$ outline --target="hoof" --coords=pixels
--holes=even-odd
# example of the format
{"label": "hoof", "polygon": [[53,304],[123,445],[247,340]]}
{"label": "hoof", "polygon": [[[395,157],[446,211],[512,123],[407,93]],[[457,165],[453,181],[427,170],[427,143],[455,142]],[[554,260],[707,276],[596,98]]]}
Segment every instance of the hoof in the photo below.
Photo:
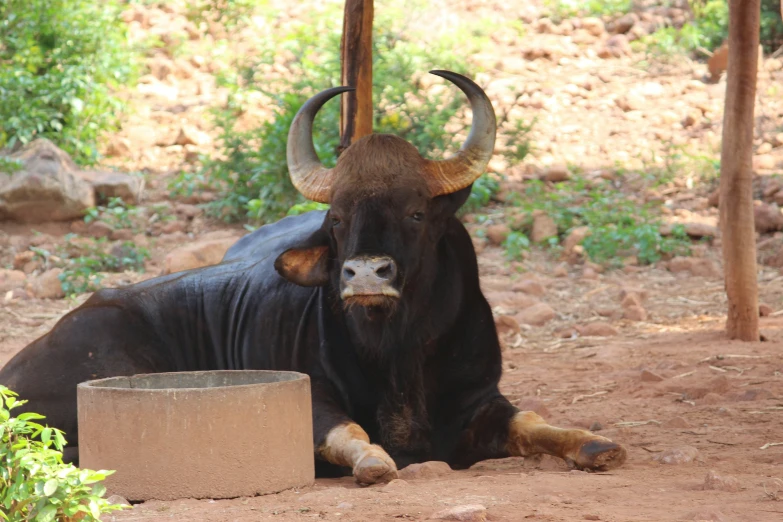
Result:
{"label": "hoof", "polygon": [[625,448],[607,439],[595,439],[584,443],[579,449],[575,459],[567,459],[567,462],[574,468],[595,471],[605,471],[619,467],[625,462],[627,456]]}
{"label": "hoof", "polygon": [[362,485],[368,485],[388,482],[398,477],[396,466],[389,456],[384,457],[370,454],[361,459],[356,465],[353,470],[353,474],[357,482]]}

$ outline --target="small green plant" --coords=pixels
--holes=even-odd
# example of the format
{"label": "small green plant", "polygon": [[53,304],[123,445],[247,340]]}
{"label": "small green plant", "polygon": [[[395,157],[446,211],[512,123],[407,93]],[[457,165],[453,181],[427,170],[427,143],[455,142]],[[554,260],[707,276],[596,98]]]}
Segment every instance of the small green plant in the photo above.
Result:
{"label": "small green plant", "polygon": [[127,270],[132,270],[138,272],[145,272],[145,262],[150,256],[149,251],[145,248],[137,246],[131,241],[127,241],[115,246],[107,252],[108,244],[105,237],[93,241],[81,242],[76,246],[73,242],[75,236],[69,235],[66,239],[66,245],[60,264],[63,270],[59,277],[64,293],[70,297],[100,289],[104,272],[121,272]]}
{"label": "small green plant", "polygon": [[552,17],[556,20],[565,19],[578,16],[595,16],[610,15],[630,12],[633,7],[633,0],[546,0],[544,3]]}
{"label": "small green plant", "polygon": [[113,197],[108,200],[107,205],[92,207],[87,210],[84,219],[85,223],[101,220],[115,229],[128,229],[135,230],[136,226],[134,222],[134,218],[139,215],[139,209],[132,205],[128,205],[119,197]]}
{"label": "small green plant", "polygon": [[511,259],[521,259],[525,251],[529,250],[530,246],[530,240],[524,233],[517,231],[512,231],[503,243],[506,254],[507,257]]}
{"label": "small green plant", "polygon": [[122,103],[112,93],[113,87],[130,80],[134,75],[132,53],[125,34],[125,26],[119,18],[120,4],[114,0],[95,2],[87,0],[5,0],[0,3],[0,119],[0,147],[27,143],[38,136],[50,138],[81,162],[94,162],[97,158],[96,142],[101,133],[116,126]]}
{"label": "small green plant", "polygon": [[122,509],[128,506],[111,504],[103,497],[106,492],[105,487],[99,483],[114,471],[79,469],[62,461],[62,450],[66,443],[63,432],[37,423],[45,417],[29,411],[12,417],[13,410],[27,403],[17,399],[19,395],[0,384],[0,519],[9,522],[52,522],[99,521],[102,514]]}
{"label": "small green plant", "polygon": [[0,173],[12,174],[21,170],[24,166],[23,162],[9,157],[4,156],[0,156]]}

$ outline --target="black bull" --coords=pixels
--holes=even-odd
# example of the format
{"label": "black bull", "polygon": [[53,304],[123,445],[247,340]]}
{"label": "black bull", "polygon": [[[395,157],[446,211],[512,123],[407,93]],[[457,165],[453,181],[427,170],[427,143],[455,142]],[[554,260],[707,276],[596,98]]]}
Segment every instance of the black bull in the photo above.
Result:
{"label": "black bull", "polygon": [[427,460],[442,460],[460,469],[483,459],[544,452],[563,457],[579,467],[604,469],[622,461],[625,451],[604,439],[579,430],[561,430],[548,426],[533,413],[520,413],[500,394],[501,354],[490,307],[480,291],[476,258],[469,235],[459,221],[452,217],[440,253],[443,278],[432,286],[442,292],[432,299],[430,323],[439,323],[435,339],[420,353],[397,352],[392,360],[361,357],[353,347],[340,306],[327,287],[301,288],[278,276],[273,263],[282,252],[303,242],[323,225],[324,212],[312,212],[263,227],[239,240],[227,253],[222,264],[152,279],[126,288],[100,290],[83,305],[62,318],[53,330],[17,354],[0,372],[0,382],[30,401],[28,408],[46,415],[51,425],[64,429],[73,443],[77,440],[76,385],[87,380],[112,376],[171,371],[260,369],[301,371],[310,375],[313,394],[314,444],[321,474],[330,474],[329,465],[352,467],[361,482],[372,482],[395,475],[371,458],[384,459],[379,447],[368,445],[352,456],[349,440],[364,438],[353,423],[357,423],[372,441],[380,441],[398,467]]}

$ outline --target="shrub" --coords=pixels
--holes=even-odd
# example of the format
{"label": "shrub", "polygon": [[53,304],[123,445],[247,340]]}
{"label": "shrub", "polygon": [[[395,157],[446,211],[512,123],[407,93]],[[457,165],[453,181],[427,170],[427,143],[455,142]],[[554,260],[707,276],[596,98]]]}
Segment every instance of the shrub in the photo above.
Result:
{"label": "shrub", "polygon": [[[310,19],[291,23],[284,33],[271,36],[259,50],[259,58],[252,62],[241,64],[234,74],[224,76],[220,81],[232,91],[227,107],[217,113],[216,120],[222,131],[223,150],[219,158],[206,160],[203,170],[197,175],[184,175],[171,186],[173,193],[184,193],[205,184],[216,187],[221,197],[208,209],[227,220],[250,219],[261,222],[277,219],[303,200],[290,183],[286,162],[287,134],[293,117],[308,97],[323,89],[336,85],[340,77],[339,55],[341,27],[340,5],[332,4]],[[408,27],[410,13],[405,13],[400,2],[391,1],[376,9],[373,63],[374,79],[374,130],[398,135],[414,144],[422,154],[435,159],[461,145],[456,135],[465,127],[455,122],[461,120],[465,106],[464,98],[451,88],[435,95],[423,87],[421,77],[428,69],[443,68],[466,73],[469,66],[465,58],[484,37],[465,31],[427,35],[426,39]],[[339,138],[339,104],[336,99],[320,111],[314,125],[315,148],[325,166],[334,166]],[[255,130],[240,132],[233,127],[237,114],[242,112],[248,100],[260,97],[271,100],[274,116]],[[512,146],[516,158],[526,153],[526,126],[515,127],[516,142]],[[279,65],[281,55],[286,57],[285,66],[288,70],[284,78],[277,78],[271,73],[273,64]]]}
{"label": "shrub", "polygon": [[17,394],[0,384],[0,506],[0,519],[10,522],[34,521],[41,522],[100,521],[101,514],[121,509],[127,506],[109,504],[103,497],[107,490],[99,483],[113,472],[79,469],[62,461],[62,450],[66,443],[63,432],[54,428],[45,427],[35,421],[45,418],[35,413],[22,413],[15,417],[11,416],[12,411],[27,402],[17,399]]}
{"label": "shrub", "polygon": [[97,158],[96,142],[101,132],[115,128],[120,102],[112,93],[113,87],[128,80],[133,72],[131,55],[122,23],[119,18],[119,4],[114,0],[96,2],[88,0],[5,0],[0,3],[0,122],[0,147],[27,143],[37,137],[46,137],[54,141],[78,160],[90,162]]}

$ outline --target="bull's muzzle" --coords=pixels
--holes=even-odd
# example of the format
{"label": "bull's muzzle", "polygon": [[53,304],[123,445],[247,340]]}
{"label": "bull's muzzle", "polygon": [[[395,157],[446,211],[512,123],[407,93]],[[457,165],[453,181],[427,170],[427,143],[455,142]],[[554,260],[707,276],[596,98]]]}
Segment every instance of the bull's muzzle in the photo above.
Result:
{"label": "bull's muzzle", "polygon": [[342,288],[341,297],[345,301],[354,298],[366,298],[361,300],[372,304],[372,298],[391,299],[398,299],[401,295],[394,285],[398,274],[397,266],[394,260],[388,256],[358,256],[344,261],[341,277]]}

